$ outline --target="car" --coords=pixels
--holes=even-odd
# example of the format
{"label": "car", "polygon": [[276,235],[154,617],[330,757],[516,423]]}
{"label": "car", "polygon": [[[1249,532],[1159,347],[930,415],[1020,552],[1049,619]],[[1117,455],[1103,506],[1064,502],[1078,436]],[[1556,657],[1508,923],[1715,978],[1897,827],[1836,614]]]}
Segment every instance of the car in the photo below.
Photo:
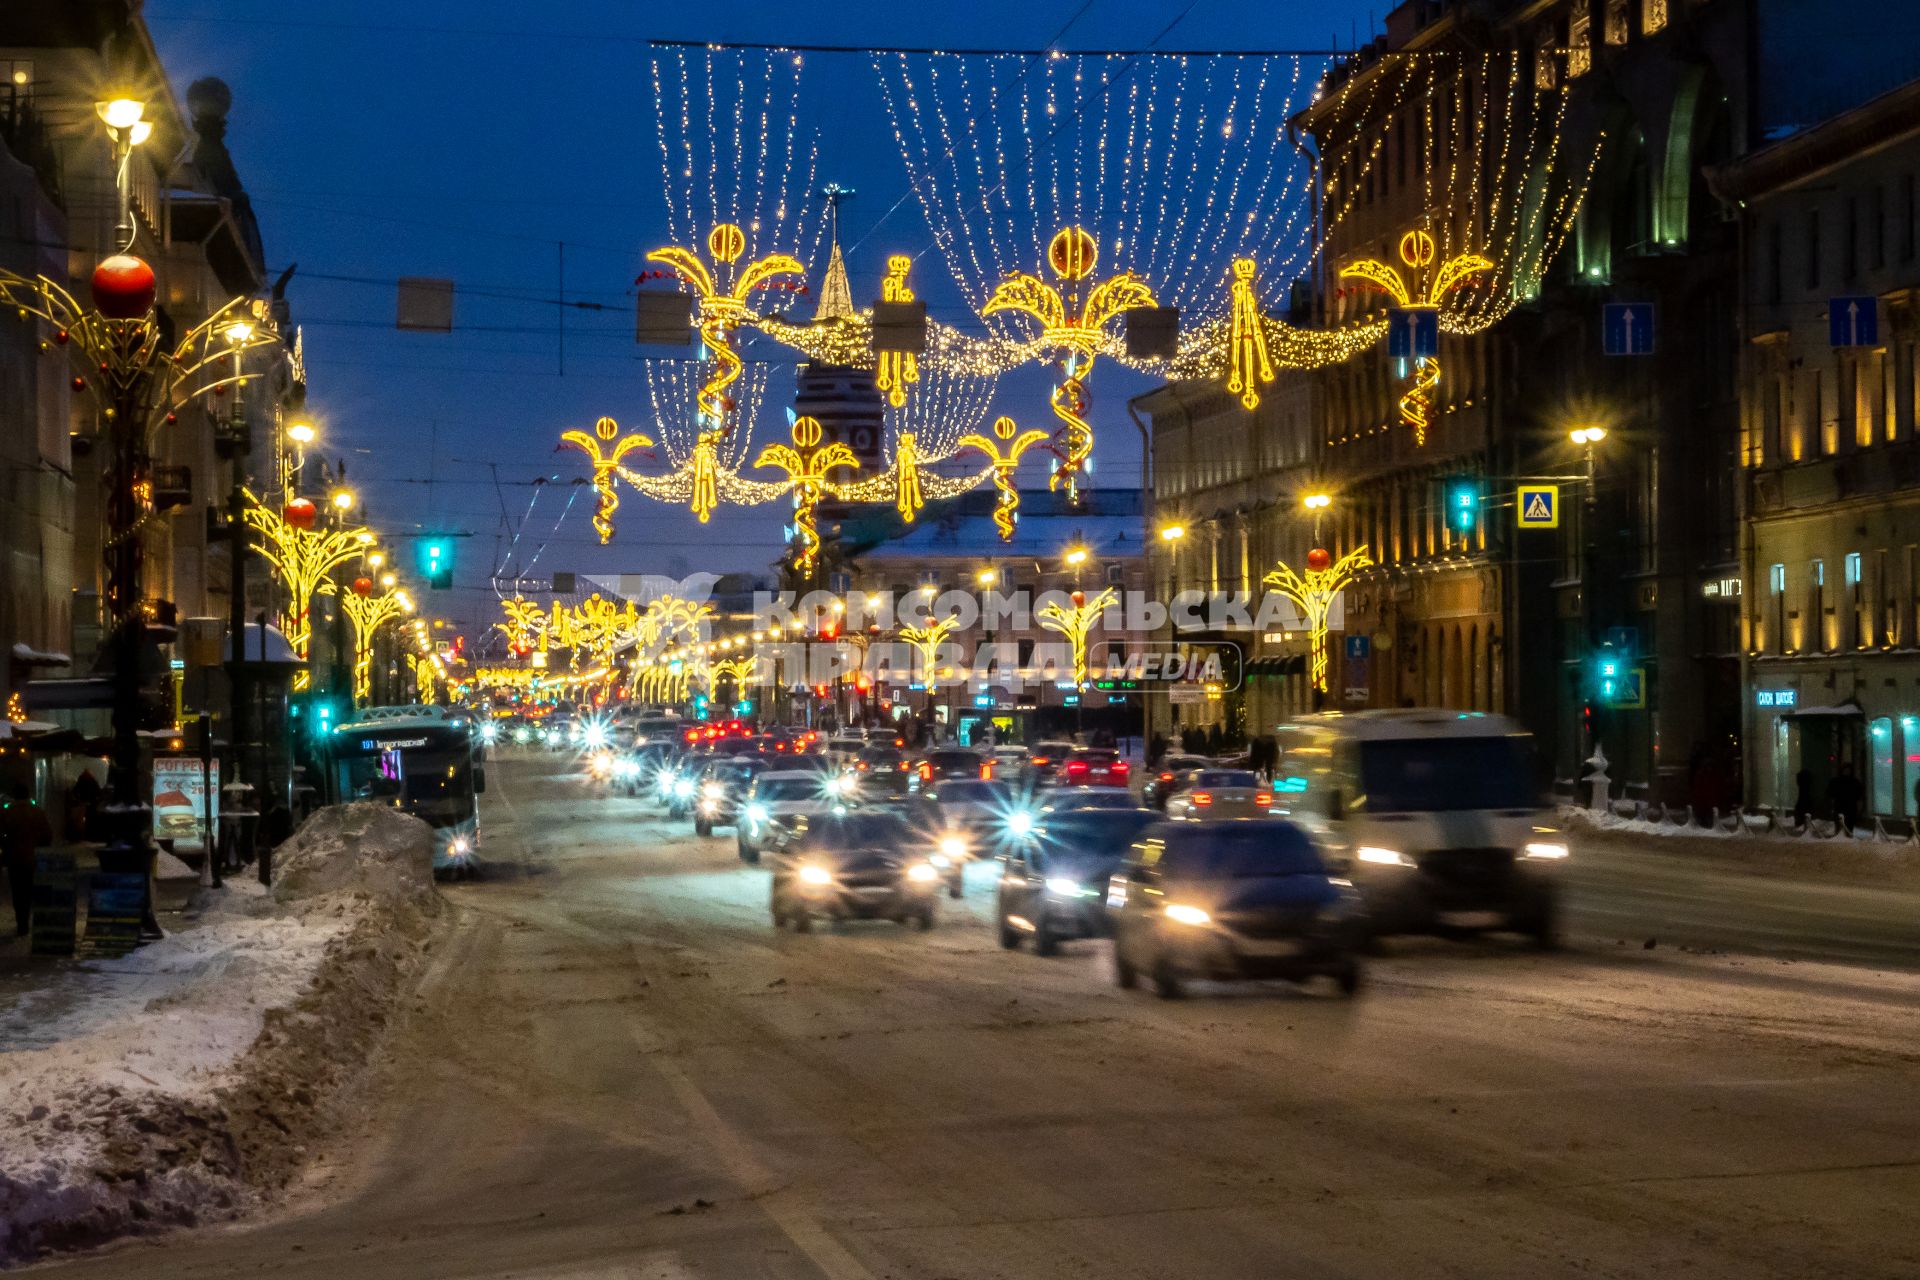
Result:
{"label": "car", "polygon": [[1022,780],[1031,788],[1053,783],[1056,774],[1065,761],[1077,748],[1074,743],[1062,741],[1045,741],[1036,744],[1029,750],[1022,773]]}
{"label": "car", "polygon": [[1295,820],[1311,829],[1330,860],[1352,879],[1365,900],[1375,934],[1516,932],[1543,950],[1559,945],[1561,884],[1570,848],[1541,802],[1531,737],[1519,723],[1501,715],[1416,708],[1302,716],[1281,727],[1275,794]]}
{"label": "car", "polygon": [[868,744],[864,736],[849,733],[836,735],[826,740],[825,750],[828,757],[843,765],[852,761]]}
{"label": "car", "polygon": [[1053,955],[1063,940],[1101,936],[1107,932],[1106,901],[1110,878],[1123,862],[1130,846],[1145,829],[1161,819],[1152,809],[1134,808],[1071,811],[1044,818],[1031,836],[1004,854],[1004,865],[996,896],[998,938],[1002,948],[1016,948],[1024,937],[1031,937],[1037,955]]}
{"label": "car", "polygon": [[1130,783],[1130,764],[1115,750],[1108,748],[1077,748],[1068,754],[1055,776],[1056,783],[1065,786],[1102,786],[1125,787]]}
{"label": "car", "polygon": [[965,864],[996,855],[1008,840],[1007,819],[1023,802],[1010,784],[976,778],[961,778],[926,785],[910,801],[909,815],[932,843],[930,858],[942,871],[951,898],[961,897]]}
{"label": "car", "polygon": [[857,755],[849,771],[852,778],[854,794],[863,799],[875,801],[891,796],[904,796],[909,791],[910,763],[901,749],[891,746],[867,746]]}
{"label": "car", "polygon": [[1331,874],[1307,828],[1287,820],[1239,819],[1214,823],[1158,822],[1144,830],[1109,883],[1107,898],[1116,985],[1131,989],[1145,975],[1163,998],[1178,998],[1193,979],[1230,980],[1280,978],[1302,983],[1317,976],[1329,977],[1344,996],[1356,993],[1362,977],[1358,951],[1369,936],[1364,901],[1349,881]]}
{"label": "car", "polygon": [[969,748],[931,748],[918,754],[910,761],[909,780],[909,791],[917,791],[935,782],[959,779],[983,779],[992,777],[992,765],[989,757]]}
{"label": "car", "polygon": [[1142,790],[1142,801],[1151,807],[1164,810],[1171,789],[1181,776],[1196,769],[1214,767],[1215,762],[1208,757],[1193,754],[1171,753],[1162,758],[1157,768],[1150,771]]}
{"label": "car", "polygon": [[863,810],[798,817],[778,838],[773,848],[770,911],[775,928],[790,924],[798,932],[807,932],[817,917],[835,920],[882,918],[930,929],[936,918],[940,872],[921,854],[919,841],[905,817],[889,811]]}
{"label": "car", "polygon": [[676,748],[668,742],[656,742],[630,749],[615,755],[612,772],[612,788],[616,793],[633,796],[649,796],[657,794],[661,770],[669,766],[676,753]]}
{"label": "car", "polygon": [[756,757],[715,757],[701,772],[694,814],[694,831],[699,836],[710,836],[716,827],[735,824],[743,803],[745,792],[755,777],[768,769],[766,763]]}
{"label": "car", "polygon": [[1023,777],[1028,760],[1029,754],[1025,746],[1000,744],[991,747],[988,752],[991,757],[996,777],[1016,778]]}
{"label": "car", "polygon": [[1129,791],[1118,788],[1065,788],[1052,790],[1040,806],[1040,815],[1079,811],[1102,810],[1135,811],[1145,808]]}
{"label": "car", "polygon": [[631,727],[631,742],[636,747],[643,747],[660,743],[677,743],[681,741],[683,723],[678,717],[645,713],[634,720]]}
{"label": "car", "polygon": [[828,785],[829,778],[819,771],[776,768],[758,774],[747,789],[736,829],[737,850],[741,861],[751,864],[757,863],[779,829],[795,818],[819,816],[830,812],[839,801]]}
{"label": "car", "polygon": [[1217,768],[1195,769],[1185,775],[1166,801],[1166,816],[1173,820],[1205,820],[1266,817],[1273,806],[1273,793],[1253,771]]}

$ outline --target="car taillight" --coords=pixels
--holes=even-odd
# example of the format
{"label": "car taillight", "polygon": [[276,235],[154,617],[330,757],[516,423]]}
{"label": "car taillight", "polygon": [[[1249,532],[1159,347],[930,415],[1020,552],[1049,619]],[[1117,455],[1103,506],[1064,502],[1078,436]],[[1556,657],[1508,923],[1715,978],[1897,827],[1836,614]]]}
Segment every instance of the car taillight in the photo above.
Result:
{"label": "car taillight", "polygon": [[930,780],[932,776],[931,766],[929,762],[922,762],[918,771],[922,780]]}
{"label": "car taillight", "polygon": [[1195,792],[1191,797],[1191,804],[1196,807],[1207,807],[1211,805],[1214,799],[1210,793],[1202,792]]}
{"label": "car taillight", "polygon": [[1158,775],[1158,781],[1163,783],[1173,781],[1173,773],[1163,772]]}
{"label": "car taillight", "polygon": [[1273,797],[1271,793],[1266,791],[1256,792],[1254,799],[1256,806],[1264,808],[1271,806]]}
{"label": "car taillight", "polygon": [[1068,764],[1066,771],[1070,776],[1075,776],[1082,775],[1088,772],[1088,766],[1086,762],[1082,761],[1075,761]]}
{"label": "car taillight", "polygon": [[1044,766],[1052,762],[1049,757],[1035,756],[1030,759],[1030,763],[1035,766]]}
{"label": "car taillight", "polygon": [[1124,760],[1114,761],[1109,768],[1110,773],[1124,777],[1129,773],[1130,765]]}
{"label": "car taillight", "polygon": [[993,776],[993,770],[994,766],[990,763],[982,763],[979,770],[979,777],[983,780],[991,780]]}

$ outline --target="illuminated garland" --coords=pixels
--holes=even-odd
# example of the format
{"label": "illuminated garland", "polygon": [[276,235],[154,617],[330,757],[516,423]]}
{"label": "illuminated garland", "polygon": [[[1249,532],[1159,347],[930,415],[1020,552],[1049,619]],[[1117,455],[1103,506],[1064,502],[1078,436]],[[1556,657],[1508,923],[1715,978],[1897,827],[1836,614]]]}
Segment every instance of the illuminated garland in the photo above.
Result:
{"label": "illuminated garland", "polygon": [[796,571],[803,577],[811,574],[821,545],[816,525],[816,509],[827,493],[831,472],[841,469],[858,470],[858,460],[848,445],[836,441],[821,448],[822,425],[811,416],[798,417],[791,428],[792,446],[776,442],[765,447],[754,466],[777,468],[787,473],[795,509],[794,525],[802,546],[794,561]]}
{"label": "illuminated garland", "polygon": [[602,546],[610,542],[614,531],[612,516],[619,504],[614,477],[626,453],[653,445],[652,439],[635,432],[620,438],[618,423],[612,417],[601,417],[596,421],[593,436],[577,430],[563,432],[562,441],[586,453],[592,466],[592,483],[596,493],[596,507],[592,522]]}
{"label": "illuminated garland", "polygon": [[252,546],[286,587],[289,597],[286,636],[294,654],[304,663],[309,653],[311,600],[335,568],[369,552],[376,538],[365,528],[312,528],[317,515],[309,503],[297,522],[290,522],[283,513],[270,510],[248,491],[242,519],[259,535]]}
{"label": "illuminated garland", "polygon": [[[885,393],[889,404],[896,408],[904,406],[907,400],[908,386],[918,380],[919,372],[916,353],[904,351],[879,351],[877,355],[876,387]],[[888,272],[882,284],[882,302],[900,304],[913,302],[916,296],[906,282],[913,261],[908,255],[894,255],[888,258]]]}
{"label": "illuminated garland", "polygon": [[828,484],[830,491],[842,501],[865,503],[891,501],[904,519],[911,523],[928,502],[948,499],[975,488],[994,473],[991,466],[972,474],[950,477],[929,471],[929,464],[943,460],[922,456],[913,432],[902,432],[896,441],[894,458],[887,470],[858,481]]}
{"label": "illuminated garland", "polygon": [[1300,609],[1308,625],[1310,640],[1310,678],[1313,687],[1324,693],[1328,688],[1328,616],[1333,602],[1360,569],[1370,568],[1373,564],[1363,544],[1334,563],[1325,549],[1313,548],[1307,555],[1308,570],[1303,576],[1283,562],[1276,562],[1275,568],[1264,576],[1263,583],[1275,589]]}
{"label": "illuminated garland", "polygon": [[[990,461],[991,473],[998,495],[993,518],[1003,541],[1011,541],[1018,518],[1019,494],[1015,478],[1020,459],[1024,453],[1048,440],[1047,432],[1031,429],[1015,438],[1016,425],[1011,417],[1001,416],[994,421],[993,430],[998,441],[976,434],[965,435],[959,442],[960,448],[976,450],[986,454]],[[1003,450],[1000,442],[1008,442]]]}
{"label": "illuminated garland", "polygon": [[1250,258],[1237,258],[1232,265],[1230,320],[1230,372],[1227,390],[1239,395],[1244,408],[1251,411],[1260,403],[1258,384],[1269,384],[1276,378],[1253,284],[1256,263]]}
{"label": "illuminated garland", "polygon": [[364,583],[355,583],[353,589],[341,594],[341,603],[350,620],[355,639],[355,658],[353,672],[353,685],[356,704],[365,705],[371,695],[372,652],[371,643],[374,634],[386,623],[414,610],[414,605],[406,590],[391,589],[379,595],[361,594],[358,588]]}
{"label": "illuminated garland", "polygon": [[1072,649],[1073,677],[1076,688],[1084,688],[1088,679],[1087,648],[1088,635],[1107,609],[1119,601],[1116,589],[1107,588],[1090,600],[1079,589],[1071,593],[1071,608],[1051,600],[1035,611],[1035,619],[1041,627],[1066,636]]}
{"label": "illuminated garland", "polygon": [[[1085,383],[1092,370],[1101,334],[1108,324],[1130,309],[1157,305],[1152,288],[1127,271],[1089,287],[1075,312],[1059,288],[1030,273],[1015,272],[998,285],[981,310],[983,318],[1013,310],[1038,320],[1045,345],[1065,351],[1061,379],[1051,396],[1051,407],[1063,424],[1056,438],[1059,463],[1049,480],[1050,490],[1064,484],[1070,501],[1077,501],[1079,478],[1085,473],[1093,445],[1093,429],[1086,416],[1091,401]],[[1062,282],[1079,282],[1092,275],[1097,259],[1097,243],[1084,229],[1073,225],[1057,232],[1047,248],[1047,263]]]}
{"label": "illuminated garland", "polygon": [[912,648],[919,660],[923,683],[929,691],[934,687],[938,673],[938,649],[958,627],[958,617],[950,616],[942,619],[929,619],[927,626],[902,625],[897,629],[901,639]]}
{"label": "illuminated garland", "polygon": [[[1425,311],[1437,313],[1444,300],[1474,276],[1495,270],[1495,263],[1478,254],[1459,254],[1442,261],[1429,280],[1424,295],[1416,299],[1400,270],[1376,259],[1364,259],[1343,267],[1339,278],[1364,280],[1388,295],[1404,312]],[[1433,415],[1435,390],[1441,382],[1442,373],[1438,357],[1416,356],[1412,365],[1413,384],[1401,397],[1398,406],[1402,421],[1413,430],[1416,446],[1424,446]],[[1407,231],[1399,241],[1398,254],[1411,272],[1424,272],[1435,263],[1436,249],[1433,238],[1424,230]]]}

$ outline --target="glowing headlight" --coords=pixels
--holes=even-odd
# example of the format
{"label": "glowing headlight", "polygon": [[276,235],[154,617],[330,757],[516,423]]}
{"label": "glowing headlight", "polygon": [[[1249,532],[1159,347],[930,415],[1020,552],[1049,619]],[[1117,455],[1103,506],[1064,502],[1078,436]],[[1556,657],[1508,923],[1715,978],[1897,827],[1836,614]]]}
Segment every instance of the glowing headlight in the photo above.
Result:
{"label": "glowing headlight", "polygon": [[624,777],[633,777],[639,774],[639,764],[633,760],[621,758],[615,761],[613,768],[616,775]]}
{"label": "glowing headlight", "polygon": [[496,742],[499,734],[497,726],[488,724],[480,727],[479,736],[482,742],[490,745]]}
{"label": "glowing headlight", "polygon": [[1531,859],[1541,859],[1550,860],[1565,859],[1570,855],[1567,844],[1555,842],[1529,842],[1524,847],[1524,856]]}
{"label": "glowing headlight", "polygon": [[701,793],[706,799],[717,800],[725,794],[725,787],[721,782],[711,781],[703,785]]}
{"label": "glowing headlight", "polygon": [[814,864],[801,865],[797,872],[798,879],[805,884],[819,886],[824,886],[832,883],[832,877],[826,869]]}
{"label": "glowing headlight", "polygon": [[1360,861],[1380,865],[1411,867],[1415,864],[1405,855],[1395,850],[1370,846],[1361,846],[1356,851],[1356,856]]}
{"label": "glowing headlight", "polygon": [[471,844],[466,836],[455,836],[449,842],[447,848],[450,855],[457,858],[466,856],[471,851]]}
{"label": "glowing headlight", "polygon": [[845,775],[836,775],[828,780],[826,785],[829,792],[836,795],[843,795],[852,788],[853,780]]}
{"label": "glowing headlight", "polygon": [[681,798],[691,797],[694,791],[693,781],[689,779],[675,779],[672,785],[672,795]]}
{"label": "glowing headlight", "polygon": [[519,744],[524,744],[531,740],[531,733],[526,727],[516,728],[513,734],[513,740]]}
{"label": "glowing headlight", "polygon": [[939,853],[929,855],[928,862],[933,866],[944,869],[949,868],[952,864],[951,860],[946,855]]}
{"label": "glowing headlight", "polygon": [[1035,824],[1033,816],[1029,813],[1024,811],[1016,811],[1007,818],[1006,823],[1008,831],[1016,837],[1025,837],[1031,834]]}
{"label": "glowing headlight", "polygon": [[[1048,893],[1061,897],[1075,897],[1092,892],[1084,889],[1078,882],[1066,877],[1052,877],[1045,880],[1045,887]],[[1202,923],[1205,921],[1191,921],[1188,923]]]}
{"label": "glowing headlight", "polygon": [[908,869],[907,875],[911,881],[923,883],[931,882],[937,879],[939,874],[937,868],[929,862],[917,863]]}
{"label": "glowing headlight", "polygon": [[581,735],[586,745],[591,748],[605,745],[607,737],[606,730],[598,724],[589,725],[582,731]]}
{"label": "glowing headlight", "polygon": [[765,823],[771,815],[765,805],[756,802],[749,804],[746,808],[746,816],[755,823]]}
{"label": "glowing headlight", "polygon": [[699,806],[700,812],[704,815],[710,816],[714,815],[717,811],[718,806],[715,800],[709,798],[701,801]]}
{"label": "glowing headlight", "polygon": [[1203,909],[1185,904],[1173,903],[1164,907],[1164,913],[1167,918],[1179,923],[1191,926],[1207,925],[1211,920],[1210,914]]}
{"label": "glowing headlight", "polygon": [[940,838],[937,845],[939,853],[953,860],[964,859],[968,853],[968,846],[966,840],[959,835],[949,834]]}

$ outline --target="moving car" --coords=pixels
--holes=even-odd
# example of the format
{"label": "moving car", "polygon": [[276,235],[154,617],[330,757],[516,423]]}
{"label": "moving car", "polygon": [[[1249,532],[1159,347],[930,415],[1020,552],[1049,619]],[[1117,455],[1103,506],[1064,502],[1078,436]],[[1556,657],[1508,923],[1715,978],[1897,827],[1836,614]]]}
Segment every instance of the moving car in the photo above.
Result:
{"label": "moving car", "polygon": [[964,885],[964,867],[968,862],[993,856],[1005,843],[1007,818],[1021,804],[1011,785],[969,777],[927,785],[914,797],[909,814],[933,845],[930,859],[940,869],[950,897],[960,898]]}
{"label": "moving car", "polygon": [[909,762],[901,749],[891,746],[869,746],[859,751],[849,771],[854,780],[854,793],[860,798],[872,801],[907,795],[909,788]]}
{"label": "moving car", "polygon": [[1273,794],[1253,771],[1211,768],[1191,771],[1170,795],[1165,806],[1166,816],[1174,820],[1205,820],[1266,817],[1272,806]]}
{"label": "moving car", "polygon": [[1048,816],[1030,838],[1005,855],[1005,865],[997,893],[998,936],[1001,947],[1016,948],[1024,935],[1032,938],[1036,955],[1054,955],[1061,941],[1106,934],[1106,900],[1110,879],[1123,862],[1131,844],[1160,817],[1151,810],[1136,807],[1128,809],[1091,809]]}
{"label": "moving car", "polygon": [[715,757],[702,771],[694,811],[694,830],[697,835],[709,837],[717,826],[734,824],[741,809],[746,791],[756,776],[769,769],[765,762],[754,756]]}
{"label": "moving car", "polygon": [[1164,809],[1171,791],[1184,775],[1196,769],[1214,767],[1215,762],[1207,757],[1193,754],[1171,753],[1162,758],[1157,769],[1150,772],[1142,788],[1142,801],[1153,808]]}
{"label": "moving car", "polygon": [[755,863],[780,830],[797,817],[815,817],[831,812],[838,800],[828,786],[829,776],[814,770],[771,769],[754,777],[746,792],[739,819],[736,823],[736,839],[739,856],[743,862]]}
{"label": "moving car", "polygon": [[1364,902],[1348,881],[1330,874],[1306,828],[1291,822],[1246,818],[1216,823],[1159,822],[1143,831],[1120,871],[1109,882],[1107,903],[1114,942],[1115,983],[1129,989],[1145,974],[1163,998],[1179,997],[1189,979],[1285,978],[1299,983],[1324,974],[1347,996],[1357,991],[1361,975],[1357,950],[1367,936]]}
{"label": "moving car", "polygon": [[1065,761],[1077,748],[1074,743],[1062,741],[1046,741],[1032,745],[1025,762],[1022,778],[1029,788],[1051,784]]}
{"label": "moving car", "polygon": [[910,789],[919,790],[934,782],[961,779],[984,779],[992,777],[992,764],[990,758],[977,751],[966,748],[935,748],[925,752],[913,761]]}
{"label": "moving car", "polygon": [[1104,786],[1125,787],[1129,785],[1130,765],[1116,750],[1106,748],[1076,748],[1067,756],[1056,776],[1056,781],[1062,786]]}
{"label": "moving car", "polygon": [[1382,710],[1301,717],[1282,727],[1274,797],[1314,834],[1331,862],[1351,877],[1365,900],[1373,928],[1379,934],[1497,930],[1517,931],[1545,949],[1557,946],[1560,934],[1560,878],[1570,852],[1564,836],[1546,820],[1535,783],[1531,737],[1517,722],[1495,715],[1436,710]]}
{"label": "moving car", "polygon": [[769,908],[775,928],[791,923],[797,932],[807,932],[815,918],[846,919],[879,918],[931,928],[936,916],[940,872],[919,853],[920,843],[908,821],[896,812],[855,811],[799,818],[775,841]]}

